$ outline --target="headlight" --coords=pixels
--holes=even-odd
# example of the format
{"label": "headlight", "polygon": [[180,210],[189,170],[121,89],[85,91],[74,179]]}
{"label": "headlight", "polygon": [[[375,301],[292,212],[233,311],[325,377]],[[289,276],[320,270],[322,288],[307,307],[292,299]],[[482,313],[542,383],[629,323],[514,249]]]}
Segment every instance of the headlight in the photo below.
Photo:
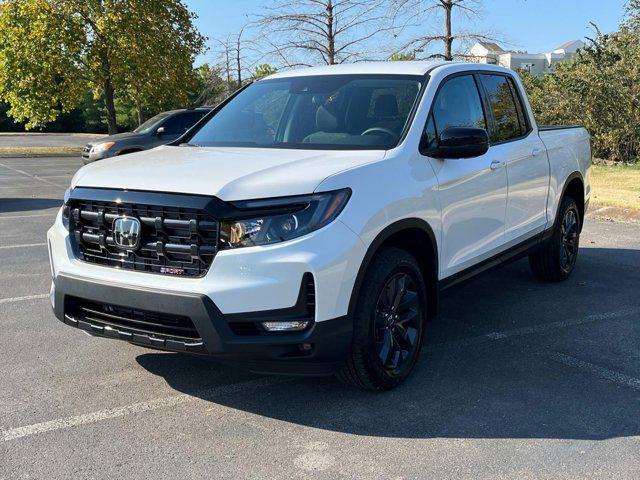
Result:
{"label": "headlight", "polygon": [[98,144],[97,144],[92,147],[90,153],[97,154],[97,153],[101,153],[106,151],[113,146],[115,142],[106,142]]}
{"label": "headlight", "polygon": [[[250,218],[220,221],[220,248],[235,248],[270,244],[288,240],[307,234],[321,228],[331,222],[340,214],[347,202],[352,192],[348,189],[296,197],[291,197],[268,200],[259,200],[233,203],[241,210],[246,210]],[[259,213],[264,210],[264,214]]]}
{"label": "headlight", "polygon": [[65,192],[64,194],[64,198],[62,208],[62,220],[64,227],[68,229],[69,227],[69,219],[70,211],[68,203],[68,201],[70,197],[72,189],[68,188]]}

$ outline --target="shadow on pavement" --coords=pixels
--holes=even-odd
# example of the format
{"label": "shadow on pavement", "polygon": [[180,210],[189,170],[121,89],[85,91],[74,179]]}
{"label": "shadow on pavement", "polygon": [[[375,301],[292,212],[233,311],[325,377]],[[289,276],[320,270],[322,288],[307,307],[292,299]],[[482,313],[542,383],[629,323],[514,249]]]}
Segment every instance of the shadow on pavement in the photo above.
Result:
{"label": "shadow on pavement", "polygon": [[[557,328],[541,334],[531,334],[469,344],[455,343],[461,339],[486,336],[491,332],[508,331],[535,325],[640,307],[635,290],[639,283],[640,250],[582,248],[578,267],[570,280],[560,284],[545,284],[536,281],[529,275],[527,261],[520,261],[501,270],[481,276],[443,298],[441,315],[429,324],[422,356],[412,377],[398,389],[384,393],[368,393],[347,387],[330,378],[296,378],[290,382],[241,394],[226,395],[207,400],[232,408],[290,423],[344,433],[369,436],[408,438],[525,438],[600,439],[640,435],[639,391],[594,376],[589,372],[554,362],[543,354],[547,351],[566,351],[587,362],[622,368],[608,352],[615,350],[602,332],[617,326],[621,331],[611,336],[637,352],[627,356],[627,374],[640,376],[638,313],[607,323],[583,324],[577,327]],[[197,396],[202,390],[216,387],[216,372],[222,369],[238,382],[246,380],[247,374],[184,355],[148,353],[137,357],[139,364],[153,374],[163,377],[177,391]]]}
{"label": "shadow on pavement", "polygon": [[43,210],[62,206],[62,199],[40,198],[0,198],[0,213],[17,212],[23,212],[37,210]]}

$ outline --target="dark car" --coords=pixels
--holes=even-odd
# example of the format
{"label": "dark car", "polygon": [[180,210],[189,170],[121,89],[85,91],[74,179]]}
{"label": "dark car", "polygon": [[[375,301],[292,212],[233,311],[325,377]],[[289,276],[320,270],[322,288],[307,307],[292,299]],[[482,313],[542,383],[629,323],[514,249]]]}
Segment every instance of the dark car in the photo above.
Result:
{"label": "dark car", "polygon": [[172,142],[180,137],[204,116],[211,111],[213,107],[198,107],[198,108],[174,110],[160,113],[145,122],[132,132],[115,134],[87,144],[83,150],[82,157],[85,164],[95,161],[115,156],[149,149]]}

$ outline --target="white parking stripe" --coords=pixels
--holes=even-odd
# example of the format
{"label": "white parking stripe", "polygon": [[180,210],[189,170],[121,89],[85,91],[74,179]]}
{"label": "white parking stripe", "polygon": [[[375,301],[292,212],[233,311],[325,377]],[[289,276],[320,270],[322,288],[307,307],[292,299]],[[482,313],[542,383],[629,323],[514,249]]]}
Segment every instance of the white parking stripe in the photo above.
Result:
{"label": "white parking stripe", "polygon": [[31,244],[22,244],[14,245],[0,246],[0,249],[7,249],[24,248],[40,246],[46,246],[46,243],[35,243]]}
{"label": "white parking stripe", "polygon": [[0,166],[34,179],[47,184],[63,188],[65,188],[63,185],[55,183],[45,179],[40,178],[36,176],[15,168],[8,166],[5,164],[0,162]]}
{"label": "white parking stripe", "polygon": [[540,324],[509,330],[494,332],[489,333],[436,344],[426,347],[427,351],[438,350],[442,350],[452,348],[460,348],[482,343],[526,335],[544,333],[554,330],[594,322],[618,318],[640,313],[640,309],[636,308],[591,315],[584,317]]}
{"label": "white parking stripe", "polygon": [[607,369],[578,359],[568,355],[557,352],[541,352],[540,355],[565,365],[587,371],[599,378],[627,387],[640,391],[640,379]]}
{"label": "white parking stripe", "polygon": [[49,294],[38,294],[36,295],[23,296],[19,297],[3,298],[0,299],[0,304],[8,303],[12,303],[30,300],[39,299],[44,299],[49,297]]}
{"label": "white parking stripe", "polygon": [[293,379],[284,377],[267,377],[219,387],[215,387],[190,394],[180,394],[116,408],[103,410],[81,415],[68,417],[21,427],[13,428],[0,432],[0,437],[4,442],[42,433],[70,428],[134,414],[176,406],[200,400],[209,401],[224,395],[240,393],[293,381]]}

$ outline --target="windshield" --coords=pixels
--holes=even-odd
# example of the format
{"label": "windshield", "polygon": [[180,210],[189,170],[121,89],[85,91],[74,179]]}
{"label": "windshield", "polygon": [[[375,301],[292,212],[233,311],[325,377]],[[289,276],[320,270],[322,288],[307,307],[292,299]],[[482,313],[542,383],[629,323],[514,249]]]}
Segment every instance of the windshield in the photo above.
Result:
{"label": "windshield", "polygon": [[149,133],[154,127],[158,123],[168,117],[172,113],[168,112],[163,112],[147,120],[134,130],[134,133]]}
{"label": "windshield", "polygon": [[241,92],[220,110],[190,138],[189,144],[201,146],[223,146],[277,148],[346,149],[389,149],[397,145],[425,79],[421,76],[379,75],[334,75],[330,76],[311,76],[266,80],[254,83]]}

